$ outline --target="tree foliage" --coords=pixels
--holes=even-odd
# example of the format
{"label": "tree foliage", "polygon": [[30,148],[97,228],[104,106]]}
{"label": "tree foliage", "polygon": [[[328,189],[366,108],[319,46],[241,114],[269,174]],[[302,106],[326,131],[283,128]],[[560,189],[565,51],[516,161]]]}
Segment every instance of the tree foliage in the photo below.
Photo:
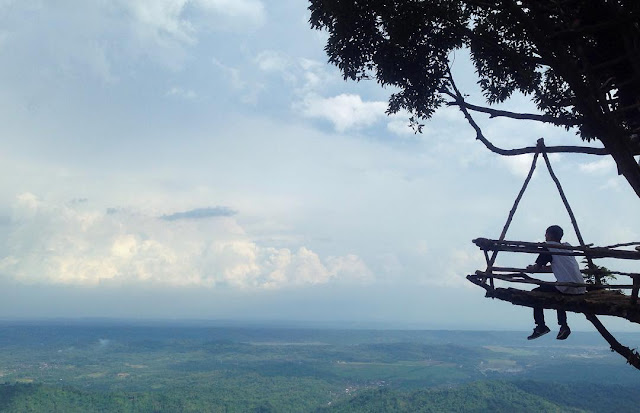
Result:
{"label": "tree foliage", "polygon": [[[436,109],[446,104],[459,106],[480,137],[484,137],[471,116],[471,112],[544,122],[567,129],[575,127],[581,138],[588,141],[598,139],[605,147],[601,154],[610,154],[636,193],[640,196],[640,167],[633,157],[640,153],[640,3],[634,0],[310,0],[311,27],[328,31],[329,37],[325,49],[331,62],[341,70],[345,79],[359,80],[375,78],[381,85],[395,86],[399,90],[390,97],[388,112],[395,113],[402,109],[412,112],[416,119],[428,119]],[[461,48],[469,49],[487,107],[470,103],[457,88],[449,70],[452,52]],[[541,114],[527,114],[495,110],[489,105],[505,101],[516,92],[527,95],[536,105]],[[569,147],[562,151],[585,151]]]}

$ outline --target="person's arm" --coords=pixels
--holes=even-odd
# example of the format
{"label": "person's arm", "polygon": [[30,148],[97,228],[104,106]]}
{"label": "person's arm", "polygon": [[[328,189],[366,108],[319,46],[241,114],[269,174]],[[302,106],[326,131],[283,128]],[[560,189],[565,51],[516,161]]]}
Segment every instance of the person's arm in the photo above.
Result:
{"label": "person's arm", "polygon": [[552,255],[548,252],[540,253],[534,264],[527,266],[527,271],[536,272],[552,272],[551,266],[549,265],[552,261]]}

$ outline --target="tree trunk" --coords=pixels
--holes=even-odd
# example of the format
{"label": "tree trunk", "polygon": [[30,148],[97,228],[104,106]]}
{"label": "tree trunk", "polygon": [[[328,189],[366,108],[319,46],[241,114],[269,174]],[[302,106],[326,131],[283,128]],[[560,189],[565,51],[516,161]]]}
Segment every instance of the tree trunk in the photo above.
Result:
{"label": "tree trunk", "polygon": [[604,137],[600,138],[600,139],[604,146],[609,152],[617,165],[618,173],[624,176],[639,198],[640,196],[640,166],[634,158],[632,150],[624,145],[624,142],[618,134],[615,134],[619,136],[610,137],[612,138]]}

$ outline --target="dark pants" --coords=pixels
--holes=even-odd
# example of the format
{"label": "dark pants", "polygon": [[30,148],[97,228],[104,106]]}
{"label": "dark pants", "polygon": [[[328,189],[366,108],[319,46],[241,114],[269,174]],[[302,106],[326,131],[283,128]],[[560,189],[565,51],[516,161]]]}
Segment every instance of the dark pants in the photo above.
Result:
{"label": "dark pants", "polygon": [[[544,315],[542,307],[534,307],[533,310],[534,316],[534,320],[536,325],[541,326],[545,325]],[[552,285],[542,285],[531,291],[548,292],[552,293],[563,294]],[[559,326],[567,325],[567,316],[565,310],[557,309],[557,318]]]}

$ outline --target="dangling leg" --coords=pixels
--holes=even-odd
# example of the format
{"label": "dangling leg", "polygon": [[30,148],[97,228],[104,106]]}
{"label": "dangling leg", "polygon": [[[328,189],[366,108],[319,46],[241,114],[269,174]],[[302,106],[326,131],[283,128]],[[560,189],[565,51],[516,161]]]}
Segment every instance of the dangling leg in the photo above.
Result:
{"label": "dangling leg", "polygon": [[529,340],[535,339],[550,332],[550,329],[545,325],[543,308],[539,307],[534,307],[534,319],[536,326],[533,331],[531,335],[526,338]]}
{"label": "dangling leg", "polygon": [[564,340],[572,333],[567,323],[567,316],[566,311],[558,309],[557,312],[558,325],[561,327],[556,338],[559,340]]}
{"label": "dangling leg", "polygon": [[567,326],[567,315],[565,310],[559,309],[557,311],[557,315],[558,325],[562,327],[563,326]]}
{"label": "dangling leg", "polygon": [[544,312],[542,307],[534,307],[533,309],[533,313],[534,319],[536,326],[540,327],[544,327],[545,325]]}
{"label": "dangling leg", "polygon": [[[544,318],[544,311],[542,307],[537,307],[537,306],[533,308],[533,313],[534,319],[536,326],[530,336],[528,336],[528,340],[535,339],[550,332],[550,329],[546,326]],[[540,286],[532,291],[545,291],[545,286]]]}

